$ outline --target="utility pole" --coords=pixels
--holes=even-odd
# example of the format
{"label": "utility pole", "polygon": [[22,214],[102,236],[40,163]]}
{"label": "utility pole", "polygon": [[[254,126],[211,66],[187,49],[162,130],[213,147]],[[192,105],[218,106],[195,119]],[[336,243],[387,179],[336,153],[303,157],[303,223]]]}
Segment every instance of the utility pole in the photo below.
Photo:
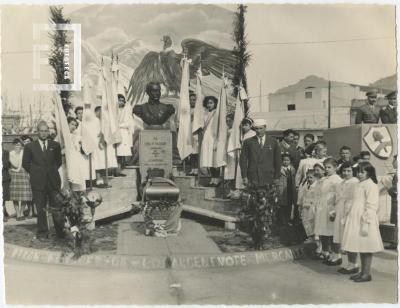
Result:
{"label": "utility pole", "polygon": [[331,128],[331,82],[329,78],[328,85],[328,129]]}

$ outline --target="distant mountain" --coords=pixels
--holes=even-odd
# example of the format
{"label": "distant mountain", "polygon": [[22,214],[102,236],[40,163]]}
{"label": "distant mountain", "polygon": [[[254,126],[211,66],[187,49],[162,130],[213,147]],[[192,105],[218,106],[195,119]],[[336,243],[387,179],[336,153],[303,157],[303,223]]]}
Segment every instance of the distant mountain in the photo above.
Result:
{"label": "distant mountain", "polygon": [[370,86],[377,88],[387,89],[392,91],[397,90],[397,74],[395,74],[384,78],[382,78],[370,84]]}

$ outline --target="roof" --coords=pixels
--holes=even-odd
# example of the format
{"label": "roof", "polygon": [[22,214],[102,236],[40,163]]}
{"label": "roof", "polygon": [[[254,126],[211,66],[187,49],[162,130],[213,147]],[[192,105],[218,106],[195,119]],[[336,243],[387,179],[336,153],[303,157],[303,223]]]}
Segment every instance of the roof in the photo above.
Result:
{"label": "roof", "polygon": [[[304,129],[317,130],[327,128],[327,118],[328,114],[326,109],[317,109],[313,110],[311,115],[309,110],[283,111],[271,112],[263,112],[251,113],[250,117],[254,119],[262,118],[267,120],[267,125],[268,129],[276,130],[293,129]],[[350,108],[339,107],[337,108],[332,108],[331,113],[331,127],[338,127],[350,125]]]}
{"label": "roof", "polygon": [[[319,77],[315,75],[310,75],[300,80],[296,83],[277,90],[276,92],[272,93],[273,94],[279,94],[283,93],[290,92],[302,91],[306,89],[319,88],[328,88],[328,83],[330,82],[326,79]],[[342,82],[331,81],[331,86],[333,87],[348,86],[352,86],[352,85]]]}
{"label": "roof", "polygon": [[[319,77],[315,75],[310,75],[300,80],[296,83],[279,89],[271,94],[280,94],[289,92],[304,91],[305,89],[320,88],[328,88],[329,80]],[[335,81],[331,81],[331,87],[359,87],[361,91],[366,92],[377,88],[374,84],[368,85],[361,85],[352,83],[348,83]],[[394,90],[391,88],[385,88],[379,87],[378,89],[378,93],[387,94]]]}
{"label": "roof", "polygon": [[393,75],[383,78],[380,79],[370,84],[370,86],[380,89],[381,88],[388,89],[393,90],[391,91],[397,90],[397,74],[393,74]]}

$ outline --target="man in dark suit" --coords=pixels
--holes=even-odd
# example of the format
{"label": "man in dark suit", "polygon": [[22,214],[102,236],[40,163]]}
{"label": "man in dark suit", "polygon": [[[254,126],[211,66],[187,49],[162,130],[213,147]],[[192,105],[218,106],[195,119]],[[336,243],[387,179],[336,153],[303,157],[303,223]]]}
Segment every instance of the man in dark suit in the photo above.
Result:
{"label": "man in dark suit", "polygon": [[240,157],[240,161],[241,173],[243,180],[245,186],[251,185],[257,187],[263,187],[278,179],[280,175],[281,159],[281,150],[277,140],[266,135],[266,121],[262,119],[255,119],[253,125],[257,135],[244,141]]}
{"label": "man in dark suit", "polygon": [[383,124],[396,124],[397,122],[397,91],[394,91],[390,93],[385,97],[388,99],[388,105],[382,109],[381,109],[380,113],[380,117]]}
{"label": "man in dark suit", "polygon": [[367,98],[367,102],[365,105],[361,106],[357,113],[356,118],[356,124],[366,123],[369,124],[375,124],[379,122],[380,113],[380,109],[377,105],[376,107],[377,99],[377,90],[373,90],[366,93]]}
{"label": "man in dark suit", "polygon": [[[48,201],[51,207],[56,207],[55,194],[61,189],[61,179],[58,170],[62,164],[61,149],[60,144],[49,139],[49,128],[46,122],[40,122],[38,125],[38,135],[39,139],[26,145],[24,149],[22,164],[23,168],[29,173],[31,186],[33,195],[33,200],[37,207],[37,239],[44,238],[48,236],[49,227],[45,210]],[[53,220],[56,233],[58,237],[63,237],[64,233],[63,229],[64,225],[64,219],[62,213],[53,213]]]}

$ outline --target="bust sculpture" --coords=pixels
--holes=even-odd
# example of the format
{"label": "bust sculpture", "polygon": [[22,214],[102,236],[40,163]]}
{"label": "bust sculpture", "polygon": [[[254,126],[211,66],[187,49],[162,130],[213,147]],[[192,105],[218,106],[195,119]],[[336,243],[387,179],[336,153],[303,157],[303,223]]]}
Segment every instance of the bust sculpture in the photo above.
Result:
{"label": "bust sculpture", "polygon": [[142,119],[144,123],[148,126],[154,126],[158,127],[163,126],[170,120],[171,116],[175,113],[175,109],[172,105],[166,104],[160,102],[161,92],[161,85],[157,82],[149,82],[146,87],[146,92],[149,97],[148,102],[140,105],[136,105],[133,109],[133,113]]}

